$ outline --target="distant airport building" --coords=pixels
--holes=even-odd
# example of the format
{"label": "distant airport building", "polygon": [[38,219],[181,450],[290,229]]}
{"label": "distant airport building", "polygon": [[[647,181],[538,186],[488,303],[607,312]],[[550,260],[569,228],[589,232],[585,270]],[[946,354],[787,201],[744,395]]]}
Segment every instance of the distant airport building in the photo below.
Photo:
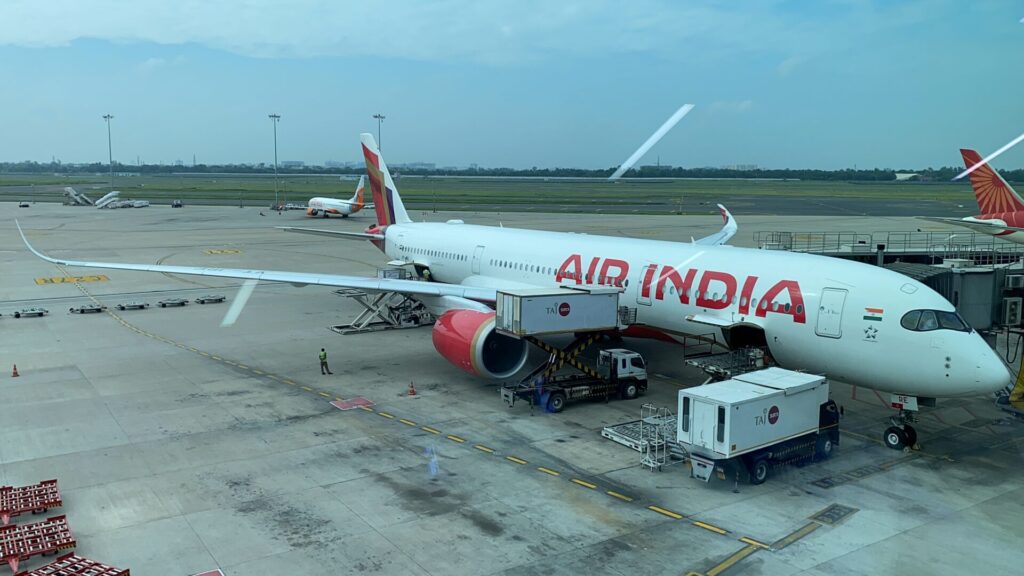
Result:
{"label": "distant airport building", "polygon": [[280,165],[285,168],[300,168],[305,166],[305,162],[298,160],[285,160],[281,161]]}
{"label": "distant airport building", "polygon": [[758,164],[733,164],[731,165],[724,165],[719,168],[729,170],[748,171],[758,170]]}

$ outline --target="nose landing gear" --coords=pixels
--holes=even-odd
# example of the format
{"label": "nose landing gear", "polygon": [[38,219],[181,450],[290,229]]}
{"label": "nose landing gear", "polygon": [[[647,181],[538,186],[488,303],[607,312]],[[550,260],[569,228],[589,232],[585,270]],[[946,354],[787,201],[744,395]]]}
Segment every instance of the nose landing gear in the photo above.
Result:
{"label": "nose landing gear", "polygon": [[911,423],[916,421],[916,417],[914,412],[909,410],[901,409],[898,414],[891,418],[892,426],[886,429],[883,438],[886,446],[892,449],[901,450],[908,448],[914,448],[917,444],[917,433]]}

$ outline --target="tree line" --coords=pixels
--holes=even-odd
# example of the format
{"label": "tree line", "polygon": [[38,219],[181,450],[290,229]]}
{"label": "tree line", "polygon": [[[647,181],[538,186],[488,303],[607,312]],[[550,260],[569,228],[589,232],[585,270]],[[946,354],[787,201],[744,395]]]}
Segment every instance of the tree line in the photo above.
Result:
{"label": "tree line", "polygon": [[[737,169],[706,167],[688,168],[665,166],[643,166],[628,171],[624,177],[651,178],[784,179],[818,181],[868,181],[873,182],[896,181],[896,173],[914,173],[917,181],[949,181],[964,168],[958,167],[895,170],[887,169],[851,169],[829,170],[807,169]],[[560,178],[570,177],[583,178],[607,178],[616,169],[544,168],[515,169],[511,168],[444,168],[432,169],[400,167],[392,170],[401,174],[422,176],[513,177]],[[131,165],[114,162],[114,171],[137,173],[148,175],[170,175],[184,172],[199,173],[273,174],[273,165],[225,164],[200,164],[193,166],[154,164]],[[103,163],[77,164],[26,162],[0,162],[0,174],[106,174],[110,166]],[[279,174],[363,174],[363,169],[359,167],[329,168],[316,166],[293,167],[278,167]],[[1024,181],[1024,169],[999,170],[1007,181]]]}

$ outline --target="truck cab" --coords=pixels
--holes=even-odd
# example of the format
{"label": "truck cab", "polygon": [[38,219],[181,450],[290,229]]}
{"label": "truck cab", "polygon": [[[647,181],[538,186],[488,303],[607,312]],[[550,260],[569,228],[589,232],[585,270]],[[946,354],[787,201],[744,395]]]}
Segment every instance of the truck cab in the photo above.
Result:
{"label": "truck cab", "polygon": [[646,388],[647,378],[646,366],[643,358],[639,353],[626,349],[616,348],[601,350],[598,359],[598,370],[602,377],[613,384],[631,380],[642,383],[642,388]]}

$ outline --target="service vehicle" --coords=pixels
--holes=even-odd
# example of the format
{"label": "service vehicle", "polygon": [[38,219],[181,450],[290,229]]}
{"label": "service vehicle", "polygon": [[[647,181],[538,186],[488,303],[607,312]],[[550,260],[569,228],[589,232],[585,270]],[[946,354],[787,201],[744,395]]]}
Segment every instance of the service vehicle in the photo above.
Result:
{"label": "service vehicle", "polygon": [[149,307],[150,303],[135,301],[128,302],[117,304],[116,309],[123,311],[129,309],[145,309]]}
{"label": "service vehicle", "polygon": [[107,307],[105,305],[90,303],[83,305],[69,308],[69,312],[72,313],[86,314],[87,313],[97,313],[105,311]]}
{"label": "service vehicle", "polygon": [[225,301],[226,297],[223,295],[204,295],[199,297],[195,299],[195,302],[200,304],[213,303],[220,303]]}
{"label": "service vehicle", "polygon": [[158,305],[162,308],[168,307],[185,306],[188,304],[188,300],[181,298],[167,298],[169,299],[159,300]]}
{"label": "service vehicle", "polygon": [[182,200],[173,200],[171,204],[172,209],[173,208],[182,208],[183,204]]}
{"label": "service vehicle", "polygon": [[30,207],[30,204],[27,202],[19,202],[18,208],[26,208]]}
{"label": "service vehicle", "polygon": [[626,349],[606,349],[600,351],[597,370],[586,370],[579,374],[567,374],[547,376],[540,374],[532,374],[518,383],[502,385],[501,398],[512,408],[517,398],[527,400],[533,405],[538,405],[553,413],[561,412],[568,402],[589,399],[609,400],[615,398],[627,400],[635,398],[648,389],[646,365],[640,354]]}
{"label": "service vehicle", "polygon": [[14,312],[14,317],[19,318],[23,316],[43,316],[48,314],[50,312],[46,309],[37,307],[32,307],[28,308],[25,308],[19,311]]}
{"label": "service vehicle", "polygon": [[760,484],[766,481],[772,468],[788,463],[804,462],[829,457],[839,442],[839,411],[835,402],[829,399],[829,386],[825,377],[773,367],[736,376],[729,380],[681,390],[678,394],[677,441],[689,454],[693,477],[707,481],[714,471],[723,479],[746,477],[753,484]]}

